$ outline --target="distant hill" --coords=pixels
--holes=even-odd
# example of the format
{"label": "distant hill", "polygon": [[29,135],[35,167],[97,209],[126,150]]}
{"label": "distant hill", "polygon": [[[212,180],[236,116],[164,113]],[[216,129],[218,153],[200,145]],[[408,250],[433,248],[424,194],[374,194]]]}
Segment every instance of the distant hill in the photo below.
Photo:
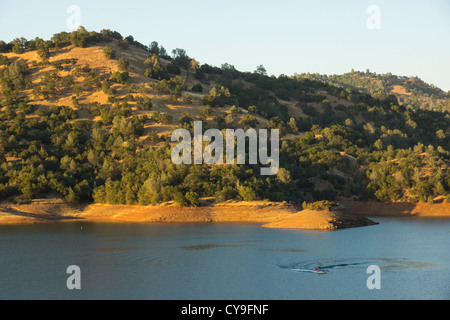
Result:
{"label": "distant hill", "polygon": [[[0,42],[0,199],[15,201],[55,195],[69,202],[92,202],[116,204],[153,204],[170,200],[186,206],[197,206],[200,198],[213,198],[217,203],[231,199],[250,201],[254,200],[289,201],[296,203],[324,200],[363,199],[418,201],[442,201],[449,198],[450,120],[447,94],[419,79],[355,72],[339,76],[326,76],[315,74],[268,76],[261,65],[253,72],[242,72],[226,62],[219,67],[200,63],[178,47],[169,55],[164,47],[155,42],[147,46],[112,30],[88,31],[81,27],[78,31],[57,33],[50,40],[21,38],[8,43]],[[203,121],[203,128],[256,128],[279,129],[281,134],[280,169],[276,176],[260,176],[258,165],[175,166],[170,159],[171,133],[180,126],[192,131],[193,120]]]}
{"label": "distant hill", "polygon": [[299,74],[298,77],[301,77],[324,82],[344,88],[348,88],[364,92],[381,99],[385,96],[392,94],[398,99],[399,103],[411,108],[420,109],[442,111],[450,111],[450,92],[446,92],[435,86],[427,83],[417,77],[407,77],[394,75],[390,73],[382,74],[377,74],[369,71],[363,72],[353,70],[351,72],[339,75],[304,74]]}

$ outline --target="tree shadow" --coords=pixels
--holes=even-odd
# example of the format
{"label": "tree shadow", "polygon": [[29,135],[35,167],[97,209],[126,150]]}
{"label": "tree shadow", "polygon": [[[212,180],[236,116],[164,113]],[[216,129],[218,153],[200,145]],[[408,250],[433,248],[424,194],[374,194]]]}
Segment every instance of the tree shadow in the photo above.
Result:
{"label": "tree shadow", "polygon": [[348,211],[354,214],[362,215],[368,217],[413,217],[419,214],[413,210],[416,208],[416,204],[407,202],[388,202],[366,201],[340,201],[345,207]]}
{"label": "tree shadow", "polygon": [[2,212],[17,216],[24,217],[28,217],[40,220],[51,221],[75,220],[82,220],[85,218],[73,216],[63,216],[53,213],[44,214],[44,213],[41,214],[37,213],[33,213],[17,210],[13,208],[9,207],[5,208],[0,208]]}

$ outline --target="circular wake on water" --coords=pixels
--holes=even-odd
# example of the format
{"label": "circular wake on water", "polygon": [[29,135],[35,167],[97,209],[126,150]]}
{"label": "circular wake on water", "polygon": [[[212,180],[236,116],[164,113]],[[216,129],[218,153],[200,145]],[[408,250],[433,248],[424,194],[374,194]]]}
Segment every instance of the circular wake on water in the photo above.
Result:
{"label": "circular wake on water", "polygon": [[330,270],[337,269],[350,268],[359,266],[364,265],[369,265],[369,261],[351,261],[339,260],[341,261],[335,260],[324,260],[319,262],[317,261],[309,261],[281,263],[277,265],[281,268],[299,272],[310,272],[315,273],[318,268],[327,272],[332,271]]}
{"label": "circular wake on water", "polygon": [[326,272],[343,269],[365,269],[371,265],[378,265],[382,270],[391,271],[418,268],[430,268],[435,267],[438,265],[428,262],[414,261],[404,258],[383,258],[368,258],[360,259],[356,258],[348,259],[327,259],[319,261],[294,261],[294,260],[278,263],[278,267],[289,270],[299,272],[315,273],[318,268]]}

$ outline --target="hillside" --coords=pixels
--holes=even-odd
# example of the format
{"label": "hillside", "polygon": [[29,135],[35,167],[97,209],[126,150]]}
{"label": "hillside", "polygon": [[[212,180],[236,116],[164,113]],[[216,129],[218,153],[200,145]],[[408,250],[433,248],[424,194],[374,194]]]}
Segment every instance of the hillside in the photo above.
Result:
{"label": "hillside", "polygon": [[[305,76],[268,76],[261,65],[255,72],[240,72],[226,62],[220,68],[200,63],[178,48],[169,56],[164,48],[155,42],[147,46],[113,31],[89,32],[82,28],[71,33],[57,33],[50,40],[36,39],[32,40],[18,39],[8,44],[0,41],[0,199],[18,202],[41,197],[60,197],[70,203],[89,202],[115,204],[144,205],[173,201],[183,206],[198,206],[203,198],[213,198],[219,203],[230,199],[247,201],[262,200],[294,202],[349,199],[391,201],[429,202],[449,200],[450,114],[445,107],[410,107],[403,96],[448,101],[444,93],[430,86],[433,94],[419,90],[407,92],[406,82],[392,82],[391,94],[374,94],[365,86],[335,84],[328,78]],[[172,131],[181,127],[191,130],[193,120],[203,120],[203,128],[259,128],[279,129],[281,133],[280,168],[276,176],[259,176],[259,165],[174,165],[170,158]]]}
{"label": "hillside", "polygon": [[391,95],[395,96],[400,103],[408,108],[441,111],[450,111],[450,92],[445,92],[441,89],[425,82],[417,76],[411,77],[393,75],[392,73],[381,74],[377,74],[368,70],[365,72],[356,71],[352,70],[351,72],[341,75],[300,74],[299,77],[321,81],[346,89],[357,90],[371,95],[374,97],[383,99],[385,97]]}

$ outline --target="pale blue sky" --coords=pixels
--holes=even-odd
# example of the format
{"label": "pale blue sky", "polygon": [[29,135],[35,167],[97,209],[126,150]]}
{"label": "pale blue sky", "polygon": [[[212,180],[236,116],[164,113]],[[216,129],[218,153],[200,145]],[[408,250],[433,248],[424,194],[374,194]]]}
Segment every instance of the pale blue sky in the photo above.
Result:
{"label": "pale blue sky", "polygon": [[[124,36],[133,35],[137,41],[147,45],[156,40],[170,52],[177,47],[185,49],[189,55],[201,62],[217,66],[227,62],[242,71],[253,71],[259,63],[265,66],[269,74],[282,74],[291,75],[295,73],[314,72],[329,74],[341,74],[353,69],[410,76],[415,75],[446,90],[450,90],[450,0],[397,0],[393,1],[363,0],[320,0],[316,1],[290,0],[232,0],[228,1],[198,0],[147,1],[139,0],[118,1],[94,0],[32,0],[28,1],[10,0],[0,0],[0,39],[10,41],[17,37],[33,38],[37,36],[48,39],[55,33],[69,30],[66,22],[69,17],[66,9],[71,5],[79,5],[81,12],[81,24],[89,30],[99,31],[104,28],[118,31]],[[381,11],[381,30],[371,30],[366,27],[367,9],[371,5],[377,5]]]}

